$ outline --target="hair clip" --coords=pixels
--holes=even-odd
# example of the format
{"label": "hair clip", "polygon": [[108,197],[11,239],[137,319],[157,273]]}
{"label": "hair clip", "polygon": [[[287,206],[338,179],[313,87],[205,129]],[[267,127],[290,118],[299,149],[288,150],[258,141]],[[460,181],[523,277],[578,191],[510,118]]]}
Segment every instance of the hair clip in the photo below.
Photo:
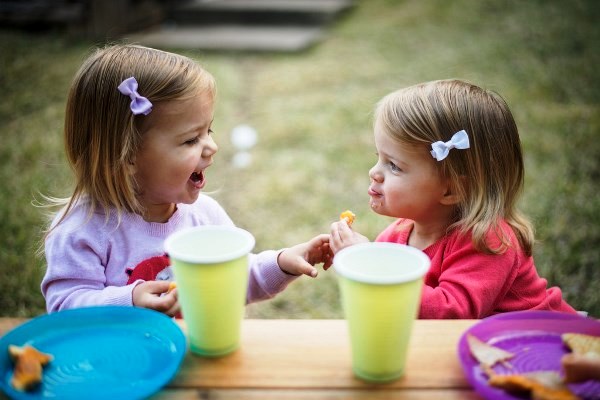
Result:
{"label": "hair clip", "polygon": [[431,144],[432,149],[431,152],[432,156],[438,161],[442,161],[444,159],[448,156],[450,150],[454,148],[459,149],[466,149],[470,147],[469,138],[465,130],[462,130],[455,133],[450,140],[446,142],[440,141],[435,142]]}
{"label": "hair clip", "polygon": [[152,108],[152,104],[147,98],[140,95],[137,91],[138,87],[138,83],[134,77],[130,77],[122,81],[118,88],[118,89],[123,95],[127,95],[131,98],[130,109],[134,115],[142,114],[147,115],[151,112]]}

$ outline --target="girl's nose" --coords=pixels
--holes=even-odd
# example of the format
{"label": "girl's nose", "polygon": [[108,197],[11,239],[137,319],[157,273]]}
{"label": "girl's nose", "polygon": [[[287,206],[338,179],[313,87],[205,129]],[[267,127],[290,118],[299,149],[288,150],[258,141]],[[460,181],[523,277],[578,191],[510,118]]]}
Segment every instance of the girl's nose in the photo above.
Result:
{"label": "girl's nose", "polygon": [[378,164],[375,164],[369,171],[369,177],[374,181],[380,182],[383,181],[383,175],[378,168]]}
{"label": "girl's nose", "polygon": [[212,136],[208,136],[202,148],[202,157],[207,158],[205,157],[210,157],[215,154],[218,150],[218,147],[216,143],[213,139]]}

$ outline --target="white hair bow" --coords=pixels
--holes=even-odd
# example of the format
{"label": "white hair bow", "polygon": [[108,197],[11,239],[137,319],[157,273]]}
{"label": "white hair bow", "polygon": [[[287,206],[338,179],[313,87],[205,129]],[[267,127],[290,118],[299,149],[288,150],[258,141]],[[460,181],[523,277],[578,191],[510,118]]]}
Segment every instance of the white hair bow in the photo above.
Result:
{"label": "white hair bow", "polygon": [[447,157],[450,150],[454,148],[459,149],[466,149],[470,147],[469,138],[465,130],[462,130],[455,133],[449,141],[445,142],[439,141],[432,143],[431,148],[432,146],[431,154],[437,161],[441,161]]}

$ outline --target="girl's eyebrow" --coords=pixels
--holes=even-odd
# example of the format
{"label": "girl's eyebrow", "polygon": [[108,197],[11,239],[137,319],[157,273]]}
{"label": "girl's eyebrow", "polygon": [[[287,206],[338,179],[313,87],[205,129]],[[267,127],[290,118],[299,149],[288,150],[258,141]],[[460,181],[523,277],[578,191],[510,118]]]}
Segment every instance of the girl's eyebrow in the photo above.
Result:
{"label": "girl's eyebrow", "polygon": [[195,126],[183,132],[179,133],[178,137],[179,136],[182,136],[187,135],[194,132],[199,131],[206,127],[209,129],[214,121],[214,117],[208,124],[206,124]]}
{"label": "girl's eyebrow", "polygon": [[392,157],[389,153],[382,149],[383,150],[377,150],[376,153],[380,156],[382,156],[388,159],[392,159],[395,157]]}
{"label": "girl's eyebrow", "polygon": [[406,161],[402,158],[397,156],[398,155],[388,153],[384,150],[383,150],[379,152],[378,151],[378,156],[382,157],[389,161],[390,161],[399,166],[406,166],[408,165]]}

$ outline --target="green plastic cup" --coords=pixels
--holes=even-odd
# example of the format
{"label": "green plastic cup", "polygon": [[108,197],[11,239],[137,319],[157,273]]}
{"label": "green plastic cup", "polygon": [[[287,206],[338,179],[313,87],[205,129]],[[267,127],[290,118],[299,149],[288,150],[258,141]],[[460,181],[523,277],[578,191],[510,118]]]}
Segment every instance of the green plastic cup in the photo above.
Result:
{"label": "green plastic cup", "polygon": [[170,259],[178,289],[178,297],[187,331],[191,351],[200,355],[214,357],[225,355],[232,352],[239,347],[241,326],[246,302],[248,279],[248,255],[255,245],[255,239],[250,233],[237,227],[221,226],[200,226],[182,230],[170,235],[165,242],[165,249]]}
{"label": "green plastic cup", "polygon": [[347,247],[336,254],[333,262],[334,268],[338,276],[342,305],[348,325],[351,347],[353,372],[357,377],[370,382],[389,382],[402,376],[405,370],[406,356],[413,323],[416,318],[419,307],[424,275],[429,269],[430,261],[426,254],[415,248],[394,243],[370,242]]}

